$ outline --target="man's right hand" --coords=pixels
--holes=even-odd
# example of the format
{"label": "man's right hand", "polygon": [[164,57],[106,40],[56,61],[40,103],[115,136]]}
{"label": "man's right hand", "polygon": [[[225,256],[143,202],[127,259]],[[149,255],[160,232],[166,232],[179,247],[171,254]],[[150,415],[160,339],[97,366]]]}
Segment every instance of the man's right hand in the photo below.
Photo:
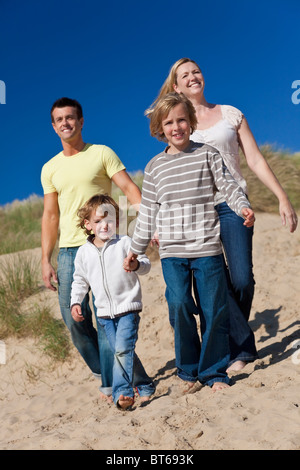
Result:
{"label": "man's right hand", "polygon": [[42,275],[44,283],[46,287],[53,291],[55,291],[58,289],[52,284],[51,280],[52,281],[56,283],[58,282],[56,273],[53,267],[50,262],[45,262],[43,263],[42,264]]}

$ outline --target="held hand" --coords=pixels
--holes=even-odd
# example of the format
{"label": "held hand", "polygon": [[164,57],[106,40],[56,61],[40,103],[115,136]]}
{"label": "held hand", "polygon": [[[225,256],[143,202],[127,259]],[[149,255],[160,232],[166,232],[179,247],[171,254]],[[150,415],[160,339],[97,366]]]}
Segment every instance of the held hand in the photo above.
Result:
{"label": "held hand", "polygon": [[280,203],[279,207],[279,211],[281,218],[283,227],[284,226],[288,224],[286,223],[288,223],[290,231],[292,234],[296,229],[298,224],[298,220],[297,215],[292,205],[288,199]]}
{"label": "held hand", "polygon": [[77,322],[81,322],[85,319],[84,318],[82,314],[81,307],[80,305],[73,305],[71,311],[72,318]]}
{"label": "held hand", "polygon": [[137,268],[137,256],[139,255],[132,253],[130,250],[129,252],[123,263],[123,267],[126,272],[130,272],[135,269]]}
{"label": "held hand", "polygon": [[254,213],[252,209],[248,208],[243,208],[241,211],[244,218],[245,218],[244,225],[247,227],[251,227],[254,225],[255,219]]}
{"label": "held hand", "polygon": [[57,283],[58,282],[55,270],[54,269],[50,262],[45,262],[43,263],[42,264],[42,275],[44,283],[46,287],[53,291],[55,291],[58,289],[51,283],[53,278],[53,282]]}

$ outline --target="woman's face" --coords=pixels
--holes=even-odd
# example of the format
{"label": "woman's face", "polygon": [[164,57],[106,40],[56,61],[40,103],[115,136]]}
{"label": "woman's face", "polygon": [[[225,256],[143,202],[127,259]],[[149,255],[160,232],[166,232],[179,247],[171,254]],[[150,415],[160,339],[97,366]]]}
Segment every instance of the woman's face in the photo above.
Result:
{"label": "woman's face", "polygon": [[200,69],[195,63],[191,62],[186,62],[178,67],[177,72],[177,84],[173,84],[174,90],[178,93],[183,93],[188,99],[192,98],[196,95],[203,93],[205,83],[204,78]]}

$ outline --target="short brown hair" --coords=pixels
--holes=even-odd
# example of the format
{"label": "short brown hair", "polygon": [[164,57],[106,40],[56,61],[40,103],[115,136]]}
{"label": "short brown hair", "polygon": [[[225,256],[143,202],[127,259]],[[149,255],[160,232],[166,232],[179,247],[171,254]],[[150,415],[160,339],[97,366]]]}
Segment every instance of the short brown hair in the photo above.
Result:
{"label": "short brown hair", "polygon": [[74,107],[76,110],[78,120],[80,120],[83,116],[82,106],[81,105],[77,100],[65,97],[64,97],[57,99],[53,104],[50,111],[51,117],[52,122],[54,122],[53,117],[53,112],[55,108]]}
{"label": "short brown hair", "polygon": [[[109,195],[105,194],[98,194],[93,196],[78,210],[77,215],[79,219],[77,226],[83,229],[87,235],[91,235],[92,232],[85,227],[85,220],[89,220],[91,216],[92,211],[97,209],[100,206],[108,206],[112,206],[116,219],[117,225],[119,221],[119,207],[117,203]],[[110,210],[105,210],[105,207],[104,207],[103,216],[107,216]],[[106,209],[110,209],[110,207],[106,207]]]}
{"label": "short brown hair", "polygon": [[188,114],[191,128],[191,134],[197,127],[197,121],[195,108],[189,99],[184,96],[186,95],[175,93],[177,92],[171,92],[162,97],[156,104],[152,111],[148,115],[150,122],[150,131],[151,135],[161,140],[165,139],[162,129],[162,121],[176,105],[182,104],[185,106]]}

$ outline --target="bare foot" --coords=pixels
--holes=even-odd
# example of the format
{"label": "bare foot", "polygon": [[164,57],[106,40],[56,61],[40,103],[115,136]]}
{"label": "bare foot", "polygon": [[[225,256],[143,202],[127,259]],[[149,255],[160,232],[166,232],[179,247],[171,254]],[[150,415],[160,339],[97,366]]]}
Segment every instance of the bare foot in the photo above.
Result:
{"label": "bare foot", "polygon": [[231,388],[230,387],[227,383],[223,382],[215,382],[212,387],[211,386],[213,392],[223,389],[227,388]]}
{"label": "bare foot", "polygon": [[190,382],[186,381],[184,382],[183,393],[187,393],[191,392],[196,383],[197,382]]}
{"label": "bare foot", "polygon": [[243,369],[247,364],[246,362],[239,360],[235,362],[227,369],[226,373],[233,371],[239,371]]}
{"label": "bare foot", "polygon": [[148,396],[140,396],[139,398],[139,402],[142,404],[150,401],[150,397]]}
{"label": "bare foot", "polygon": [[113,401],[111,394],[110,396],[106,395],[102,392],[100,392],[100,398],[102,401],[106,401],[108,403],[112,403]]}
{"label": "bare foot", "polygon": [[121,395],[120,396],[117,402],[118,407],[125,410],[129,408],[129,407],[133,405],[134,401],[134,397],[130,397]]}
{"label": "bare foot", "polygon": [[186,381],[185,380],[184,385],[182,390],[184,394],[192,394],[198,391],[202,388],[202,385],[198,382],[192,382]]}
{"label": "bare foot", "polygon": [[136,391],[138,398],[139,396],[139,401],[141,405],[144,403],[149,402],[152,395],[148,396],[143,396],[143,395],[141,396],[139,392],[138,387],[135,387],[135,391]]}

